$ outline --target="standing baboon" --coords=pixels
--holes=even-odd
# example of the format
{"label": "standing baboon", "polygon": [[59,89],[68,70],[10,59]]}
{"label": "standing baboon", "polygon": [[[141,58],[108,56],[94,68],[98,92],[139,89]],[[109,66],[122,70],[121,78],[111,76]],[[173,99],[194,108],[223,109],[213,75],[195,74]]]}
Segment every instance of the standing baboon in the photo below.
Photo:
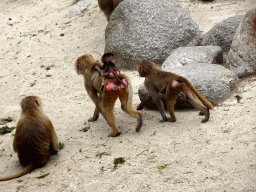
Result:
{"label": "standing baboon", "polygon": [[[104,117],[113,130],[109,135],[113,137],[117,136],[121,133],[116,123],[113,111],[115,101],[119,98],[121,105],[122,110],[132,117],[136,118],[137,120],[136,132],[139,132],[142,125],[142,117],[141,113],[136,110],[132,105],[132,93],[133,95],[132,85],[129,78],[124,74],[120,74],[119,77],[127,82],[127,89],[124,88],[114,91],[111,88],[107,89],[108,85],[101,91],[101,81],[99,73],[93,67],[98,66],[101,68],[103,64],[94,60],[92,56],[88,54],[85,54],[77,59],[75,64],[76,70],[78,75],[82,74],[84,77],[84,82],[85,88],[88,94],[96,106],[95,111],[93,117],[88,120],[91,121],[97,121],[100,112]],[[116,81],[113,77],[111,80]],[[110,87],[113,85],[111,83]]]}
{"label": "standing baboon", "polygon": [[[197,109],[203,111],[205,114],[205,118],[200,122],[207,122],[210,116],[209,109],[214,109],[211,103],[199,93],[191,83],[185,78],[176,74],[160,70],[156,66],[153,62],[148,61],[144,61],[139,64],[137,68],[139,73],[141,77],[145,77],[144,85],[146,87],[150,97],[152,97],[158,108],[161,114],[162,118],[161,122],[169,121],[175,123],[176,119],[174,112],[174,104],[178,95],[181,91],[185,93],[189,99],[190,103]],[[167,118],[165,114],[164,106],[159,93],[165,94],[166,104],[167,102],[167,108],[170,114],[171,118]],[[148,97],[141,102],[137,108],[137,110],[142,110],[148,99]]]}

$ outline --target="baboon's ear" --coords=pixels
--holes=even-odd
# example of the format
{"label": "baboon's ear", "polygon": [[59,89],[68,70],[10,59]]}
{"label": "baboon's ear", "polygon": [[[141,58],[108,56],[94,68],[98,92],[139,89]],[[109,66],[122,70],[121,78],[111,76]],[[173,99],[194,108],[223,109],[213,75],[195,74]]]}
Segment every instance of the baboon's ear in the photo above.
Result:
{"label": "baboon's ear", "polygon": [[34,101],[34,102],[39,108],[40,106],[40,105],[38,101],[37,100],[36,98]]}
{"label": "baboon's ear", "polygon": [[84,72],[83,69],[84,71],[84,67],[85,65],[83,59],[84,61],[84,59],[80,57],[80,58],[77,59],[75,63],[75,67],[78,75],[83,73]]}
{"label": "baboon's ear", "polygon": [[142,65],[140,65],[140,72],[143,72],[144,69]]}

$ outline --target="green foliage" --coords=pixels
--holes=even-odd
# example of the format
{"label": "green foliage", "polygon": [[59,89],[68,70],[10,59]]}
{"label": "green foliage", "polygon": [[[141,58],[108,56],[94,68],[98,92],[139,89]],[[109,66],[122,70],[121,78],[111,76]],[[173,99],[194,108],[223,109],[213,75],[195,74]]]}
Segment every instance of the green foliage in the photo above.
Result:
{"label": "green foliage", "polygon": [[103,153],[98,153],[97,152],[96,157],[99,157],[100,160],[103,155],[108,155],[109,157],[110,154],[106,152],[101,152]]}
{"label": "green foliage", "polygon": [[120,164],[124,164],[125,160],[125,158],[123,157],[118,157],[120,158],[115,158],[114,161],[114,169],[116,169],[119,163]]}
{"label": "green foliage", "polygon": [[0,125],[2,125],[10,122],[14,120],[13,119],[12,117],[7,117],[9,118],[0,118]]}
{"label": "green foliage", "polygon": [[202,111],[200,111],[199,114],[200,116],[204,116],[206,114]]}
{"label": "green foliage", "polygon": [[157,166],[158,171],[161,172],[162,172],[163,169],[167,167],[167,166],[171,164],[170,162],[169,164],[165,164],[160,166]]}
{"label": "green foliage", "polygon": [[17,127],[13,127],[9,128],[8,126],[3,126],[5,127],[0,128],[0,134],[3,135],[11,132]]}
{"label": "green foliage", "polygon": [[51,173],[47,173],[38,177],[35,178],[40,179],[44,178],[50,174]]}
{"label": "green foliage", "polygon": [[85,127],[80,130],[79,131],[83,132],[87,132],[90,128],[91,127]]}
{"label": "green foliage", "polygon": [[55,66],[53,65],[48,65],[46,68],[46,70],[50,70],[52,66],[53,67]]}
{"label": "green foliage", "polygon": [[142,154],[147,151],[149,151],[149,149],[147,149],[136,155],[137,156],[138,156]]}
{"label": "green foliage", "polygon": [[65,144],[60,142],[59,143],[59,150],[62,150],[64,148]]}
{"label": "green foliage", "polygon": [[237,95],[234,97],[236,98],[238,103],[240,103],[240,102],[242,98],[241,96]]}

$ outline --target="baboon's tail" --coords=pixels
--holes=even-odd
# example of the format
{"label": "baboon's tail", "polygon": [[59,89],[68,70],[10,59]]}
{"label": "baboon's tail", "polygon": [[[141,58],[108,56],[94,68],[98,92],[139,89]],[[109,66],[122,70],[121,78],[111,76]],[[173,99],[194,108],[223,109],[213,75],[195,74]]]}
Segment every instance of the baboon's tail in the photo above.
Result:
{"label": "baboon's tail", "polygon": [[133,89],[132,84],[130,79],[127,75],[123,74],[120,74],[119,77],[126,80],[128,84],[128,88],[127,86],[129,95],[128,100],[128,106],[132,106],[133,91]]}
{"label": "baboon's tail", "polygon": [[214,108],[214,106],[204,97],[200,94],[197,90],[186,78],[182,77],[177,77],[176,79],[177,81],[186,83],[195,94],[204,105],[211,110],[215,109]]}
{"label": "baboon's tail", "polygon": [[30,164],[28,165],[22,170],[17,173],[14,174],[6,177],[0,178],[0,181],[5,181],[20,177],[32,171],[34,168],[33,164]]}

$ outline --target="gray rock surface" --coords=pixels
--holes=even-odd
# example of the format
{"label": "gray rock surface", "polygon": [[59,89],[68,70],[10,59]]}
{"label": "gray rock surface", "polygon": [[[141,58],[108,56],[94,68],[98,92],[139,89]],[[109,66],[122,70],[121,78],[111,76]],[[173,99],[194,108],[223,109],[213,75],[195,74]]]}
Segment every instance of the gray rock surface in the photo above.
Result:
{"label": "gray rock surface", "polygon": [[[191,63],[187,65],[174,68],[172,68],[172,65],[167,65],[167,59],[163,66],[162,70],[171,72],[182,76],[188,79],[199,92],[214,105],[221,103],[230,93],[232,89],[236,84],[240,80],[235,73],[231,71],[220,65],[215,64],[197,63]],[[185,95],[182,93],[178,96],[175,108],[191,108],[192,106],[188,101]],[[141,99],[145,95],[140,95],[142,88],[139,88],[139,95]],[[145,107],[152,108],[156,108],[156,106],[151,103],[150,106]]]}
{"label": "gray rock surface", "polygon": [[196,47],[181,47],[174,50],[168,58],[167,58],[161,68],[165,68],[165,64],[171,65],[173,69],[174,68],[183,66],[196,62],[201,63],[205,63],[222,64],[223,62],[223,53],[221,48],[217,46],[200,46]]}
{"label": "gray rock surface", "polygon": [[223,52],[228,52],[230,49],[232,42],[234,36],[236,31],[239,26],[240,23],[244,17],[243,15],[237,15],[224,20],[216,25],[204,35],[200,44],[200,45],[205,46],[214,45],[218,46],[222,48]]}
{"label": "gray rock surface", "polygon": [[98,6],[98,2],[95,0],[81,0],[79,1],[71,7],[71,9],[68,14],[68,18],[69,16],[70,18],[84,13],[86,11],[88,11],[92,9],[97,6]]}
{"label": "gray rock surface", "polygon": [[[175,104],[175,108],[181,109],[188,108],[193,108],[193,106],[188,102],[187,102],[186,95],[182,93],[180,93],[177,100]],[[148,92],[144,84],[141,84],[138,90],[139,97],[141,101],[146,97],[148,96]],[[157,109],[157,107],[154,102],[152,98],[149,98],[148,102],[145,105],[146,108],[151,109]],[[167,109],[166,100],[165,101],[165,96],[164,94],[160,94],[162,100],[164,104],[165,109]],[[184,102],[185,100],[186,102]]]}
{"label": "gray rock surface", "polygon": [[254,8],[247,12],[245,16],[243,21],[240,23],[239,27],[236,32],[233,40],[229,54],[228,54],[226,67],[233,71],[240,77],[248,76],[248,75],[256,73],[256,8]]}
{"label": "gray rock surface", "polygon": [[[139,97],[141,101],[148,96],[148,92],[145,86],[143,85],[145,84],[141,84],[139,87],[138,91]],[[154,102],[152,98],[150,98],[148,102],[145,105],[146,108],[153,109],[157,109],[157,107]],[[161,94],[162,101],[164,102],[164,107],[167,108],[166,106],[165,97],[165,96]]]}
{"label": "gray rock surface", "polygon": [[192,19],[190,15],[174,0],[139,0],[141,1],[133,0],[122,1],[117,7],[112,14],[106,29],[106,41],[105,52],[112,52],[114,53],[117,66],[131,69],[135,69],[138,63],[143,60],[149,60],[158,63],[162,63],[169,55],[171,51],[179,47],[194,46],[198,44],[199,36],[199,27]]}

